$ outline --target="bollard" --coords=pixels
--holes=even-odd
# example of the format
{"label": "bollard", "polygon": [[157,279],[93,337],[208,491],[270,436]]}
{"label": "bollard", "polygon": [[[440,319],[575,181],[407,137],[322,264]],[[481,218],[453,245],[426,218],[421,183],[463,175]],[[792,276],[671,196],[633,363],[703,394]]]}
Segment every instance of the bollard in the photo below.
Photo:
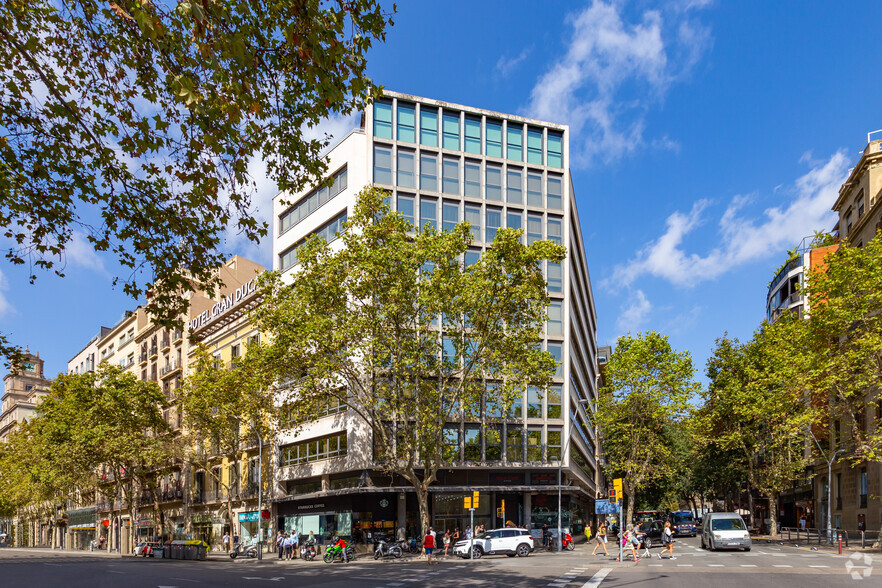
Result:
{"label": "bollard", "polygon": [[842,534],[840,533],[838,533],[838,552],[841,556],[842,552]]}

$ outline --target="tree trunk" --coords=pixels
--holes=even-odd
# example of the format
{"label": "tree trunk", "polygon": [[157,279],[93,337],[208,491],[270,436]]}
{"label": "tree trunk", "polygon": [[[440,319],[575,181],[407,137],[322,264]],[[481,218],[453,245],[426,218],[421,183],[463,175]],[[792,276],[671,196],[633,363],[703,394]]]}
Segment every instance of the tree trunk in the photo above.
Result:
{"label": "tree trunk", "polygon": [[748,506],[749,514],[748,519],[750,528],[757,528],[756,524],[755,515],[755,505],[751,489],[748,483]]}
{"label": "tree trunk", "polygon": [[428,504],[428,485],[423,482],[416,486],[416,491],[420,514],[421,537],[425,535],[430,525],[430,518]]}
{"label": "tree trunk", "polygon": [[771,537],[776,538],[779,536],[777,527],[778,515],[778,503],[779,493],[775,491],[769,494],[769,512],[770,528],[769,533]]}
{"label": "tree trunk", "polygon": [[627,525],[633,520],[634,504],[634,499],[632,495],[626,494],[625,493],[625,497],[627,497],[627,501],[626,516],[624,520],[620,521],[620,532],[627,528]]}

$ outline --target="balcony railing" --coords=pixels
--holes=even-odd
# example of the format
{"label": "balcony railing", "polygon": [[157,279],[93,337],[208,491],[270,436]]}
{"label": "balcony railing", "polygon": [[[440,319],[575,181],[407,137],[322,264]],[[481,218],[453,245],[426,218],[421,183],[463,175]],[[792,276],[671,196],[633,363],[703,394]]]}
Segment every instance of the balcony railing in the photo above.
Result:
{"label": "balcony railing", "polygon": [[151,345],[149,350],[149,354],[151,357],[156,355],[158,354],[158,350],[157,346],[154,344],[152,345]]}
{"label": "balcony railing", "polygon": [[140,363],[146,363],[148,358],[148,355],[146,351],[140,353],[139,358]]}
{"label": "balcony railing", "polygon": [[173,336],[173,341],[177,341],[181,339],[183,334],[181,329],[175,329]]}
{"label": "balcony railing", "polygon": [[163,377],[168,374],[172,373],[181,368],[181,365],[175,360],[171,360],[167,365],[161,368],[160,372],[160,376]]}
{"label": "balcony railing", "polygon": [[170,345],[170,340],[166,335],[161,341],[161,346],[159,346],[163,349],[168,348]]}

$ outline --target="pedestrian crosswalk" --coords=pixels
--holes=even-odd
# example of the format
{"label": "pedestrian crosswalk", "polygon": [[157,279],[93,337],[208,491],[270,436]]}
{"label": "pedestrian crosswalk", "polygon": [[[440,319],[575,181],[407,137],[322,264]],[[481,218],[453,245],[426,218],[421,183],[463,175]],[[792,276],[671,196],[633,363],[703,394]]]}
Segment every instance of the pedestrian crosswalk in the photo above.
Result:
{"label": "pedestrian crosswalk", "polygon": [[572,582],[576,582],[579,576],[585,574],[588,570],[583,567],[578,568],[573,568],[567,572],[560,575],[557,579],[552,582],[547,584],[547,586],[555,588],[561,588],[565,587]]}

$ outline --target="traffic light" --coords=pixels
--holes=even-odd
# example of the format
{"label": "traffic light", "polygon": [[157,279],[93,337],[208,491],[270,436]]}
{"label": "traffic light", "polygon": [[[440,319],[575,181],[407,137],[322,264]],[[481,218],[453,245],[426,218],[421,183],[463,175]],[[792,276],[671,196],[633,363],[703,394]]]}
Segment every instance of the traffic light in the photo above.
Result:
{"label": "traffic light", "polygon": [[612,503],[617,501],[617,494],[615,489],[610,489],[609,492],[609,499]]}
{"label": "traffic light", "polygon": [[472,504],[473,502],[473,508],[478,509],[479,507],[479,492],[474,490],[473,495]]}

